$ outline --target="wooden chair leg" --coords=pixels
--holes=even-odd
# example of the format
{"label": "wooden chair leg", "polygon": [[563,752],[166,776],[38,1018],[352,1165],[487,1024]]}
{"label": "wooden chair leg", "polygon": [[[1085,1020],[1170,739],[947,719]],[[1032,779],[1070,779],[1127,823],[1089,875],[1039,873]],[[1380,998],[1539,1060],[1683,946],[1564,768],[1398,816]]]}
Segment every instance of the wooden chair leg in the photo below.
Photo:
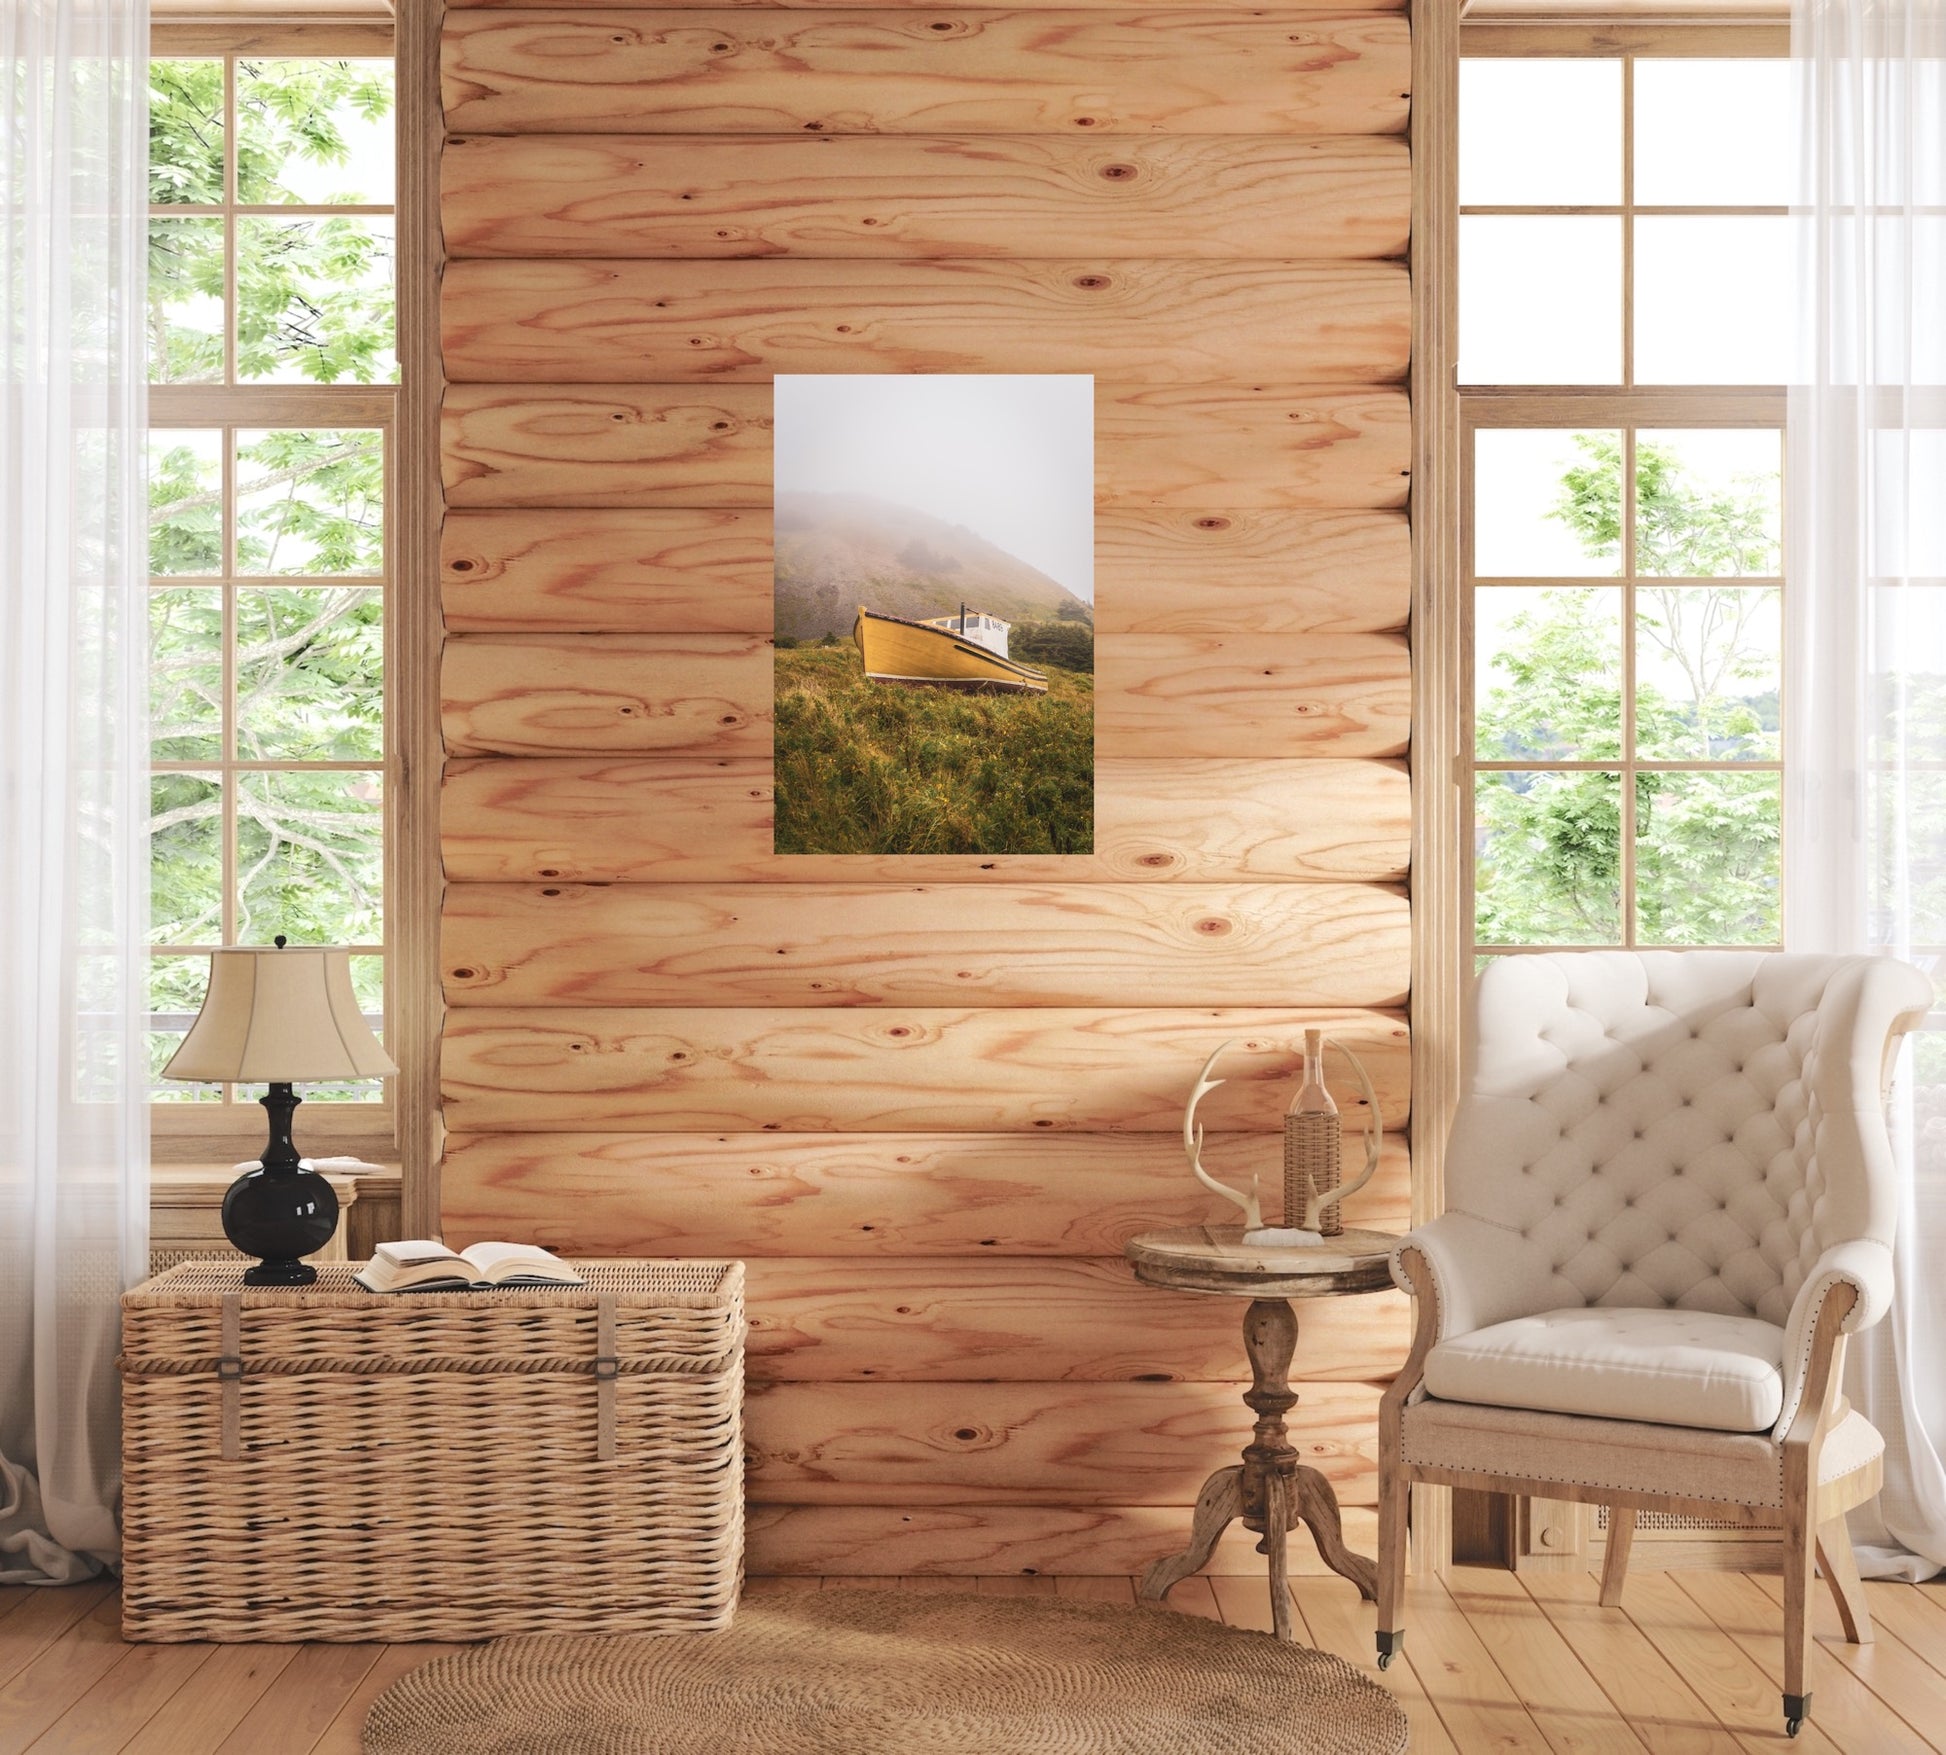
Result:
{"label": "wooden chair leg", "polygon": [[1405,1642],[1402,1623],[1405,1586],[1410,1485],[1402,1469],[1382,1456],[1378,1519],[1377,1634],[1378,1666],[1384,1670]]}
{"label": "wooden chair leg", "polygon": [[1847,1641],[1853,1644],[1872,1643],[1874,1636],[1870,1615],[1845,1519],[1840,1514],[1819,1526],[1816,1535],[1816,1558],[1834,1599]]}
{"label": "wooden chair leg", "polygon": [[1599,1597],[1600,1606],[1615,1607],[1620,1605],[1629,1562],[1637,1515],[1633,1508],[1610,1506]]}
{"label": "wooden chair leg", "polygon": [[1794,1483],[1787,1463],[1783,1513],[1782,1544],[1784,1613],[1783,1638],[1783,1708],[1788,1736],[1795,1737],[1809,1711],[1807,1670],[1810,1648],[1809,1599],[1813,1578],[1816,1541],[1809,1526],[1808,1483],[1801,1477]]}

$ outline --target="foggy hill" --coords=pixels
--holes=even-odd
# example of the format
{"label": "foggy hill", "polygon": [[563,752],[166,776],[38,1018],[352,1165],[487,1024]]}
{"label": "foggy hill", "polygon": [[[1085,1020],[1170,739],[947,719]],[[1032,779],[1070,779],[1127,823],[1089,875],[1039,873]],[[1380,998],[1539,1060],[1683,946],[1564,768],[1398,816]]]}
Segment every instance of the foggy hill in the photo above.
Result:
{"label": "foggy hill", "polygon": [[893,616],[916,620],[956,613],[961,603],[1011,621],[1054,619],[1066,606],[1071,617],[1090,618],[1087,604],[1050,577],[968,530],[909,507],[863,495],[788,492],[777,495],[775,514],[776,632],[802,641],[830,633],[849,638],[859,605]]}

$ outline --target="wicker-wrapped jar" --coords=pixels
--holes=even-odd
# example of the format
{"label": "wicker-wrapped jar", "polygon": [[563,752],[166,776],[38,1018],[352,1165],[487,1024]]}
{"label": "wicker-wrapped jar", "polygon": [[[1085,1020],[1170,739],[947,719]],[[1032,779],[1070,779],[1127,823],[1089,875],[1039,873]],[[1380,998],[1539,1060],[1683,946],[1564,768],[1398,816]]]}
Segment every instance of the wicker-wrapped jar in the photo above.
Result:
{"label": "wicker-wrapped jar", "polygon": [[131,1640],[302,1641],[468,1640],[521,1632],[655,1632],[722,1628],[736,1607],[743,1557],[741,1410],[744,1322],[742,1264],[719,1261],[580,1262],[585,1288],[372,1295],[352,1282],[350,1265],[320,1265],[317,1283],[299,1290],[243,1288],[243,1260],[182,1263],[123,1298],[124,1514],[123,1634]]}

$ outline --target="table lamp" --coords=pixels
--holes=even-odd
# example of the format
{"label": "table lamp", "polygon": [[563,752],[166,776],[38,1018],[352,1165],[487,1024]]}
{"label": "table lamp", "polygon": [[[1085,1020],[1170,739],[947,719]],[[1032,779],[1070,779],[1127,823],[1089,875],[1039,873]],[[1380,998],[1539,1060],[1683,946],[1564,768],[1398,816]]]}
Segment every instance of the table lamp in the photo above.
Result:
{"label": "table lamp", "polygon": [[390,1076],[398,1070],[367,1027],[354,994],[346,949],[290,946],[281,934],[273,947],[242,947],[212,951],[210,979],[201,1010],[161,1076],[185,1081],[267,1082],[268,1141],[259,1167],[242,1174],[227,1191],[221,1212],[225,1234],[240,1252],[260,1259],[243,1277],[252,1286],[302,1286],[316,1281],[316,1269],[299,1258],[323,1247],[335,1232],[340,1206],[327,1178],[303,1167],[292,1138],[292,1119],[299,1102],[294,1083]]}

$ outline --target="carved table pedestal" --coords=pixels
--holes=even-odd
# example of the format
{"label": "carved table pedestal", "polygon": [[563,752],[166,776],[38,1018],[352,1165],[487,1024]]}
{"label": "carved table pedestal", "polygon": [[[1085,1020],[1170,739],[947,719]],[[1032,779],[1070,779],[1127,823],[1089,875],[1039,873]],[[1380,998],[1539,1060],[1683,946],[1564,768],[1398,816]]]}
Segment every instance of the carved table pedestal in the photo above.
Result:
{"label": "carved table pedestal", "polygon": [[1284,1417],[1298,1399],[1288,1382],[1299,1329],[1293,1300],[1390,1288],[1388,1259],[1397,1237],[1353,1228],[1316,1246],[1295,1248],[1245,1246],[1241,1227],[1200,1227],[1142,1234],[1124,1247],[1139,1280],[1169,1290],[1249,1298],[1242,1331],[1253,1380],[1243,1399],[1257,1417],[1253,1436],[1239,1463],[1219,1470],[1206,1481],[1196,1504],[1189,1547],[1150,1566],[1141,1581],[1140,1600],[1159,1603],[1174,1585],[1206,1565],[1226,1527],[1237,1519],[1262,1536],[1257,1549],[1268,1557],[1273,1626],[1277,1638],[1293,1640],[1286,1548],[1287,1532],[1301,1523],[1308,1527],[1325,1565],[1354,1582],[1367,1600],[1376,1600],[1376,1563],[1345,1548],[1337,1499],[1325,1475],[1303,1463],[1288,1438]]}

